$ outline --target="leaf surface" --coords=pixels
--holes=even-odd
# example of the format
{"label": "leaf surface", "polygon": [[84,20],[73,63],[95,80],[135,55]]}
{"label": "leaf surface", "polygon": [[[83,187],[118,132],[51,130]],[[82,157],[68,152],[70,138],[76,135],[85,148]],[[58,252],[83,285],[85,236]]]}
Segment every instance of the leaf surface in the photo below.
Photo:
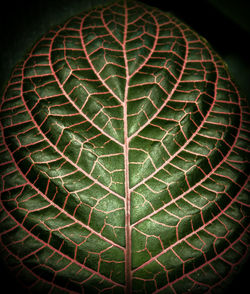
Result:
{"label": "leaf surface", "polygon": [[17,65],[6,88],[1,109],[2,138],[1,147],[2,168],[1,185],[1,242],[5,259],[33,293],[205,293],[223,287],[234,268],[246,255],[249,242],[249,164],[249,117],[246,101],[240,95],[223,62],[204,39],[172,15],[134,1],[119,1],[78,15],[50,31],[38,41],[22,63]]}

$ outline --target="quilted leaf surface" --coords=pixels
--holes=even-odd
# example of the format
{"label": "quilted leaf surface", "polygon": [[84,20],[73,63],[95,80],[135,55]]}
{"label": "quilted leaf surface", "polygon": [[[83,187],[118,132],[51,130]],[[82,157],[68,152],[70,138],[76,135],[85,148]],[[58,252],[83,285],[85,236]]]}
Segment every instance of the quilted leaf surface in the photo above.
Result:
{"label": "quilted leaf surface", "polygon": [[16,66],[4,93],[1,109],[2,136],[1,141],[1,234],[2,256],[32,293],[203,293],[220,291],[225,286],[231,273],[247,254],[249,238],[249,116],[246,101],[240,95],[223,62],[206,41],[186,25],[170,14],[134,1],[118,1],[78,15],[47,33],[36,43],[23,62]]}

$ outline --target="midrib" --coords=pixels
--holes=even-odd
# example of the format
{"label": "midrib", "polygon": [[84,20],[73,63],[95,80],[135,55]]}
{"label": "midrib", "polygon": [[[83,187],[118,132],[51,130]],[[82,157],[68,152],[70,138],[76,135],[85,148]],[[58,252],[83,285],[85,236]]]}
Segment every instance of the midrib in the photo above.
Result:
{"label": "midrib", "polygon": [[129,79],[128,64],[126,52],[127,25],[127,18],[128,20],[126,1],[124,1],[124,9],[125,13],[124,18],[124,30],[123,49],[123,53],[126,71],[126,82],[124,94],[124,106],[123,110],[124,120],[124,154],[125,184],[125,221],[126,243],[125,266],[125,273],[126,293],[128,294],[132,293],[131,272],[131,234],[130,211],[130,201],[129,178],[129,148],[128,133],[127,110],[127,101],[128,95]]}

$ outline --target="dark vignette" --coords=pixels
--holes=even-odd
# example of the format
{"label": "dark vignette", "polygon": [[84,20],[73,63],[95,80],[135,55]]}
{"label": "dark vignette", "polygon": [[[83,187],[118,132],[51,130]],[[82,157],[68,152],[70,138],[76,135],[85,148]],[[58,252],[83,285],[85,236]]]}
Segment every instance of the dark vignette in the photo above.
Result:
{"label": "dark vignette", "polygon": [[[207,39],[212,46],[222,57],[228,65],[230,71],[244,96],[246,96],[250,103],[250,85],[249,81],[250,75],[249,41],[250,41],[250,22],[240,18],[241,11],[250,11],[250,2],[246,0],[234,1],[236,0],[220,1],[220,5],[215,5],[216,1],[210,0],[191,0],[187,1],[179,0],[170,1],[166,0],[142,0],[140,1],[172,13],[187,24],[191,26],[194,30]],[[103,0],[55,0],[51,1],[47,0],[24,0],[22,1],[11,1],[5,2],[1,9],[0,28],[0,78],[0,91],[2,96],[5,85],[9,78],[13,68],[25,55],[40,36],[45,33],[52,27],[63,22],[69,17],[82,11],[98,5],[101,5],[111,1]],[[248,278],[250,274],[250,262],[245,260],[240,268],[238,268],[233,276],[231,285],[226,289],[225,293],[246,293],[248,288]],[[23,289],[21,285],[16,281],[15,276],[0,262],[0,293],[13,293],[26,294],[27,290]],[[223,2],[228,4],[231,9],[228,14],[228,7],[223,10]],[[236,10],[232,14],[232,6]]]}

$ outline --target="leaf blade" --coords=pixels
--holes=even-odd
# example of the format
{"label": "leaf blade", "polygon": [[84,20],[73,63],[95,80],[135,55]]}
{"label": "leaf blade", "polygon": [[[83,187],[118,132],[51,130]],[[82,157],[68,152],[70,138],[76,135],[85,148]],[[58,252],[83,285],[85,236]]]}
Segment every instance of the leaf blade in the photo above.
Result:
{"label": "leaf blade", "polygon": [[[6,89],[2,106],[3,151],[5,155],[1,202],[4,215],[2,223],[8,219],[12,222],[2,236],[8,256],[15,256],[18,266],[28,269],[53,291],[101,291],[142,292],[180,291],[181,285],[202,293],[220,285],[231,271],[246,254],[248,218],[247,186],[249,182],[246,164],[248,160],[248,109],[221,60],[204,39],[171,15],[133,1],[121,1],[82,14],[71,19],[39,40],[23,63],[17,67]],[[16,229],[16,244],[26,244],[29,237],[40,242],[42,247],[29,245],[27,250],[17,251],[17,245],[9,244],[10,236]],[[78,278],[72,279],[71,272],[73,265],[77,266]],[[63,274],[71,281],[66,283]],[[30,285],[31,290],[35,292],[35,286]]]}

